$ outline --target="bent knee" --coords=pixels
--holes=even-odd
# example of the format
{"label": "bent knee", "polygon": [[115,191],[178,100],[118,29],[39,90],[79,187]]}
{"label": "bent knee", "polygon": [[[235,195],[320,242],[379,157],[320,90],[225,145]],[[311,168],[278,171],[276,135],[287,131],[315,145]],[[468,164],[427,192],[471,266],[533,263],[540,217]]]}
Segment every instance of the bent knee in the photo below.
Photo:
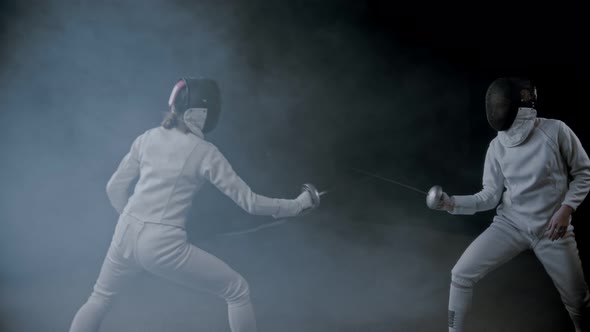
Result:
{"label": "bent knee", "polygon": [[112,296],[106,293],[94,290],[88,298],[87,301],[88,304],[97,305],[101,307],[107,308],[111,306],[112,300]]}
{"label": "bent knee", "polygon": [[237,275],[228,285],[224,293],[224,297],[226,301],[230,304],[239,305],[244,304],[249,302],[250,289],[248,283],[241,275]]}
{"label": "bent knee", "polygon": [[458,287],[465,288],[470,288],[474,286],[478,279],[474,277],[470,270],[464,265],[459,262],[453,268],[451,272],[451,279],[452,283]]}
{"label": "bent knee", "polygon": [[590,294],[587,292],[584,293],[576,294],[578,296],[574,296],[567,298],[563,298],[564,305],[570,314],[579,315],[590,315]]}

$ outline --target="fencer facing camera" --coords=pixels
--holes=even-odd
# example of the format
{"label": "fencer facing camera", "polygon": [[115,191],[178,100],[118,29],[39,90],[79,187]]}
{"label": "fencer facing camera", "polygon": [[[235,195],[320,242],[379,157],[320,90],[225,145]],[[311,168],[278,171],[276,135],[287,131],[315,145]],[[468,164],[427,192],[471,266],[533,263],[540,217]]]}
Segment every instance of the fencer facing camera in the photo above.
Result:
{"label": "fencer facing camera", "polygon": [[590,159],[576,135],[563,121],[537,117],[536,104],[537,98],[536,89],[529,79],[504,77],[494,80],[488,87],[485,99],[486,118],[489,124],[497,133],[488,146],[484,165],[481,191],[472,195],[455,195],[450,197],[438,186],[434,186],[428,196],[427,204],[431,209],[444,210],[452,214],[472,215],[478,212],[495,209],[496,213],[490,226],[472,242],[453,268],[449,295],[448,316],[449,332],[463,332],[467,313],[472,305],[472,289],[485,275],[526,250],[533,250],[556,286],[577,332],[587,331],[590,326],[590,294],[584,276],[571,221],[573,213],[583,201],[590,190]]}
{"label": "fencer facing camera", "polygon": [[537,100],[536,89],[530,80],[521,78],[504,77],[497,79],[489,86],[485,96],[486,116],[489,124],[495,131],[504,131],[509,129],[514,121],[520,108],[534,108]]}

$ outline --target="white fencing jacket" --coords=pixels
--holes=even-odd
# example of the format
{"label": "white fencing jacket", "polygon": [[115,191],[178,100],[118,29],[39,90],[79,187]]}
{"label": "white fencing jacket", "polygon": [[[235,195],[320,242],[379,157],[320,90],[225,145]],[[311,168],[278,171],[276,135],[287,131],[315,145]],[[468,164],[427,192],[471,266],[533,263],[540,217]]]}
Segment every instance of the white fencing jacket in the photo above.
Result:
{"label": "white fencing jacket", "polygon": [[[176,129],[168,129],[157,127],[147,131],[135,139],[130,149],[108,182],[106,189],[108,197],[112,205],[120,214],[125,213],[145,222],[168,224],[184,228],[194,195],[208,180],[243,209],[251,214],[272,216],[278,218],[294,216],[300,213],[302,207],[296,200],[274,199],[258,195],[238,176],[222,153],[212,143],[205,141],[202,133],[197,130],[192,133],[183,133]],[[138,181],[132,194],[128,194],[130,185],[138,177]]]}
{"label": "white fencing jacket", "polygon": [[536,117],[536,111],[531,108],[521,108],[514,123],[508,131],[499,132],[489,145],[485,159],[483,175],[483,189],[474,195],[454,196],[455,207],[451,214],[473,214],[477,212],[496,208],[496,217],[506,220],[522,231],[532,234],[541,235],[554,213],[564,204],[576,210],[590,191],[590,161],[587,154],[574,132],[562,121]]}

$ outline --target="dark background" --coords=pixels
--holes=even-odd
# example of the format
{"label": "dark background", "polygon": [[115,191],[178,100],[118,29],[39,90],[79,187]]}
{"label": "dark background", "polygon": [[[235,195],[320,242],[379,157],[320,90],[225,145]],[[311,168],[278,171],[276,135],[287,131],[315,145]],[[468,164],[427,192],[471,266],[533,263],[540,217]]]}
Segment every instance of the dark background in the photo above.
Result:
{"label": "dark background", "polygon": [[[179,76],[198,75],[216,78],[222,88],[223,112],[218,128],[208,136],[257,193],[278,197],[296,197],[303,182],[312,182],[322,189],[336,187],[315,213],[283,226],[236,238],[218,237],[222,233],[260,225],[271,218],[249,216],[209,185],[196,196],[188,231],[192,242],[222,258],[249,280],[262,331],[445,331],[449,271],[467,245],[490,224],[493,210],[473,216],[452,216],[426,209],[422,195],[387,183],[359,178],[350,168],[358,167],[425,190],[438,183],[450,194],[469,194],[479,191],[485,151],[494,134],[485,120],[484,97],[487,85],[498,76],[515,75],[534,78],[540,95],[538,116],[563,120],[574,130],[586,148],[590,143],[585,120],[588,69],[583,10],[561,1],[559,5],[483,3],[475,5],[422,3],[393,4],[383,1],[80,1],[24,1],[0,1],[0,172],[2,176],[0,194],[0,331],[65,331],[78,306],[87,298],[109,243],[117,218],[103,192],[107,181],[135,137],[161,121],[171,87]],[[569,319],[551,282],[531,253],[525,253],[479,283],[469,324],[476,331],[568,331]],[[146,276],[122,297],[105,322],[105,330],[182,331],[197,327],[213,331],[226,331],[224,304]],[[588,205],[586,201],[573,216],[576,236],[585,271],[589,276]]]}

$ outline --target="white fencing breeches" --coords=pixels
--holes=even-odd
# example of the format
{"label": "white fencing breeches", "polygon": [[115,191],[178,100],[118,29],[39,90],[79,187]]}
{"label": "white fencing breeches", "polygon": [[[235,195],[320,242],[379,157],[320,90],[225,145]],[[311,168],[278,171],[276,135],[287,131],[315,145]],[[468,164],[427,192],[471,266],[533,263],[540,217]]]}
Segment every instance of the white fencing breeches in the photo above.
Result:
{"label": "white fencing breeches", "polygon": [[546,236],[538,238],[533,235],[523,233],[508,223],[499,220],[494,222],[483,233],[470,244],[452,270],[452,279],[449,300],[449,332],[456,332],[463,331],[463,325],[466,312],[470,306],[472,289],[476,282],[483,278],[486,274],[510,260],[525,250],[531,249],[542,264],[559,292],[563,303],[569,313],[577,332],[590,332],[588,321],[590,317],[590,295],[584,277],[572,226],[563,238],[553,242]]}
{"label": "white fencing breeches", "polygon": [[162,224],[144,223],[124,214],[119,220],[109,249],[101,269],[93,291],[88,300],[79,310],[74,318],[69,332],[93,332],[99,330],[100,324],[111,305],[112,300],[136,274],[142,271],[147,271],[157,276],[196,290],[211,292],[224,299],[228,305],[229,324],[232,332],[256,332],[256,325],[254,313],[249,296],[249,286],[243,277],[218,258],[188,243],[185,230],[177,227]]}

